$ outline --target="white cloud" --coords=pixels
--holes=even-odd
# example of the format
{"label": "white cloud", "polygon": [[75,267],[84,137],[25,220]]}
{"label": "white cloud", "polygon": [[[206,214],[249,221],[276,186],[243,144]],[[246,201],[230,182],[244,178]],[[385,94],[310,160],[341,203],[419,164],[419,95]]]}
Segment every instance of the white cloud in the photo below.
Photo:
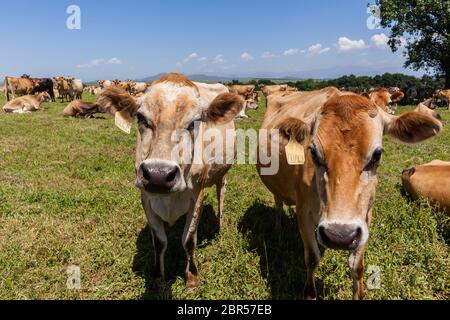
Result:
{"label": "white cloud", "polygon": [[330,51],[330,49],[329,47],[323,48],[322,44],[318,44],[320,43],[313,45],[309,47],[307,51],[309,56],[313,56],[320,55],[329,51]]}
{"label": "white cloud", "polygon": [[118,65],[122,64],[122,61],[118,58],[115,57],[108,60],[101,58],[94,59],[89,62],[85,64],[83,64],[77,65],[77,68],[92,68],[103,65],[110,64]]}
{"label": "white cloud", "polygon": [[208,58],[206,57],[201,57],[197,60],[200,62],[204,62],[208,61]]}
{"label": "white cloud", "polygon": [[250,53],[245,52],[240,56],[241,60],[245,61],[249,61],[254,60],[254,57],[249,54]]}
{"label": "white cloud", "polygon": [[268,51],[267,51],[263,53],[261,57],[261,58],[265,59],[274,58],[278,56]]}
{"label": "white cloud", "polygon": [[371,37],[371,41],[374,47],[381,49],[383,49],[388,48],[388,44],[389,38],[383,33],[379,33],[381,34],[377,34]]}
{"label": "white cloud", "polygon": [[122,61],[119,59],[115,57],[110,59],[109,59],[107,63],[110,64],[114,64],[118,65],[122,64]]}
{"label": "white cloud", "polygon": [[338,41],[338,50],[343,53],[352,51],[356,50],[360,50],[366,48],[366,44],[365,44],[364,40],[352,40],[346,37],[340,37]]}
{"label": "white cloud", "polygon": [[295,55],[299,53],[299,49],[294,48],[290,48],[290,49],[285,50],[283,54],[283,56],[291,56]]}
{"label": "white cloud", "polygon": [[225,60],[223,55],[222,54],[218,54],[214,59],[212,63],[215,64],[220,64],[218,65],[225,64],[226,62],[226,60]]}

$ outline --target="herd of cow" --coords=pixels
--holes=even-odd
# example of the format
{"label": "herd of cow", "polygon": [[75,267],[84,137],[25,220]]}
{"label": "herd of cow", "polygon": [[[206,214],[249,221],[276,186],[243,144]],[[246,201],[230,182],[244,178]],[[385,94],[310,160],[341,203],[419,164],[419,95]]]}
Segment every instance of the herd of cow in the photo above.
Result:
{"label": "herd of cow", "polygon": [[[223,208],[227,182],[226,178],[232,162],[208,158],[202,159],[201,163],[189,164],[173,159],[172,152],[176,147],[183,153],[193,153],[194,149],[170,138],[173,132],[180,129],[189,131],[191,140],[199,139],[206,149],[208,143],[201,140],[201,135],[210,128],[222,133],[235,129],[234,119],[246,116],[245,111],[250,108],[256,108],[261,95],[267,96],[267,109],[261,129],[279,130],[279,154],[268,155],[271,143],[275,143],[270,135],[258,137],[259,150],[257,169],[262,181],[274,195],[276,206],[282,215],[284,205],[295,206],[300,234],[303,241],[307,275],[305,298],[317,299],[314,274],[320,260],[319,243],[328,248],[350,251],[349,264],[353,281],[353,298],[361,300],[364,296],[364,255],[368,243],[377,183],[377,170],[381,163],[383,152],[383,135],[389,135],[405,143],[417,143],[436,136],[441,132],[443,125],[434,105],[435,98],[450,100],[450,91],[440,91],[421,104],[413,111],[397,116],[391,106],[401,100],[404,95],[398,88],[378,88],[361,95],[352,92],[330,88],[309,92],[300,92],[286,85],[262,86],[258,92],[254,86],[230,86],[193,82],[183,75],[170,73],[149,85],[130,81],[99,81],[98,87],[85,87],[76,80],[59,77],[52,79],[5,78],[5,92],[8,102],[4,108],[5,112],[26,112],[38,110],[40,103],[58,98],[73,100],[64,111],[65,116],[89,117],[102,112],[121,115],[123,119],[138,119],[138,137],[135,165],[136,173],[136,186],[141,190],[141,199],[152,233],[155,250],[155,270],[157,278],[164,280],[164,258],[168,243],[164,224],[172,226],[182,215],[187,217],[182,242],[187,258],[185,271],[187,288],[194,289],[199,285],[198,274],[194,256],[197,240],[197,233],[204,196],[204,189],[215,185],[217,189],[219,222],[223,225]],[[450,162],[434,161],[428,164],[404,171],[403,180],[405,188],[413,198],[426,197],[450,212]],[[262,158],[270,158],[279,163],[279,171],[272,175],[261,174],[268,165]],[[234,144],[226,144],[223,149],[224,159],[234,159],[236,152]],[[288,153],[290,144],[296,145],[300,163],[291,164]],[[97,102],[89,103],[78,100],[84,90],[96,95]],[[9,93],[26,95],[9,102]],[[274,232],[283,232],[278,225]]]}

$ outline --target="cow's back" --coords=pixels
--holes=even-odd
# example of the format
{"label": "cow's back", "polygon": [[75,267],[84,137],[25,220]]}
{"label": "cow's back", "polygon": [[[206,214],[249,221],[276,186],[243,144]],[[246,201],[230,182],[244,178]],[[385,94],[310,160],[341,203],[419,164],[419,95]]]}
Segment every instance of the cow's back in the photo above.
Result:
{"label": "cow's back", "polygon": [[413,199],[416,200],[420,198],[425,198],[429,199],[434,203],[439,203],[441,208],[446,208],[450,214],[450,162],[445,162],[436,160],[430,163],[405,170],[402,177],[404,188]]}

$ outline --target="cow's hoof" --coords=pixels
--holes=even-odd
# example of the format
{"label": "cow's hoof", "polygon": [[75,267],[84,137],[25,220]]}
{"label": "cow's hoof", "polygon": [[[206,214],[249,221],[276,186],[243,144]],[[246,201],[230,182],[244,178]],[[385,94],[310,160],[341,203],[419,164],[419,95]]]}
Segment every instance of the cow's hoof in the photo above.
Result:
{"label": "cow's hoof", "polygon": [[196,291],[199,285],[199,282],[198,277],[190,272],[189,271],[186,275],[186,287],[188,291]]}

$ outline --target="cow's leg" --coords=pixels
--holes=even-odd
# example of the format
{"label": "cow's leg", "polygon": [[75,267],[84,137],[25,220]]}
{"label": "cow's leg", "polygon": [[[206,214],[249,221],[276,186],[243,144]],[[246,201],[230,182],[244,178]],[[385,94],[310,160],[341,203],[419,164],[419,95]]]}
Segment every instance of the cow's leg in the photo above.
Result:
{"label": "cow's leg", "polygon": [[148,221],[149,226],[151,230],[153,245],[154,245],[155,255],[154,276],[157,282],[161,281],[164,282],[165,280],[165,271],[164,260],[165,254],[167,247],[168,242],[164,223],[158,215],[152,210],[148,201],[142,195],[142,201],[143,205]]}
{"label": "cow's leg", "polygon": [[195,290],[198,286],[199,282],[198,277],[198,273],[194,257],[194,252],[197,245],[197,230],[201,215],[201,209],[204,198],[204,193],[205,192],[201,191],[198,198],[193,210],[187,215],[186,223],[182,239],[182,244],[185,250],[187,259],[186,267],[185,271],[186,281],[186,287],[190,290]]}
{"label": "cow's leg", "polygon": [[307,278],[304,290],[304,298],[309,300],[313,300],[317,299],[317,292],[315,284],[314,273],[320,262],[320,252],[315,232],[315,225],[310,213],[310,212],[301,209],[299,205],[297,205],[297,220],[304,248],[304,257],[305,263],[307,270]]}
{"label": "cow's leg", "polygon": [[365,294],[363,278],[364,274],[364,257],[366,249],[366,245],[361,248],[358,248],[356,251],[351,253],[349,259],[349,264],[351,271],[353,282],[353,300],[363,300]]}
{"label": "cow's leg", "polygon": [[275,226],[276,230],[280,237],[281,237],[281,232],[282,232],[281,228],[281,224],[282,218],[284,214],[284,203],[281,197],[275,196],[274,197],[275,205],[277,213],[276,218],[276,222]]}
{"label": "cow's leg", "polygon": [[221,231],[224,226],[224,219],[223,212],[225,199],[227,183],[227,177],[225,174],[221,182],[216,185],[216,189],[218,205],[218,213],[219,227],[219,231]]}

